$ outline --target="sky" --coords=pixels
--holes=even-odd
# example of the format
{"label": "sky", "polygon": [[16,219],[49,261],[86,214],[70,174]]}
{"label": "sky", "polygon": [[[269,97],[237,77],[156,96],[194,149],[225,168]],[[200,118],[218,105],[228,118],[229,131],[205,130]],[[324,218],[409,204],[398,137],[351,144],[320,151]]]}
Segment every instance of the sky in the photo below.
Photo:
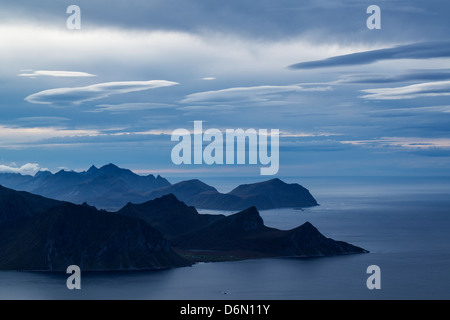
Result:
{"label": "sky", "polygon": [[[208,176],[260,176],[260,165],[235,166],[173,165],[171,133],[178,128],[193,130],[194,121],[203,121],[204,129],[280,129],[280,169],[278,175],[283,177],[322,176],[446,176],[450,171],[450,45],[449,2],[432,0],[303,0],[168,0],[64,1],[0,0],[0,109],[0,172],[33,174],[40,170],[86,170],[92,165],[116,164],[142,174],[159,174],[166,177],[190,178]],[[368,30],[366,8],[375,4],[381,8],[381,30]],[[74,4],[81,8],[81,30],[67,29],[67,7]]]}

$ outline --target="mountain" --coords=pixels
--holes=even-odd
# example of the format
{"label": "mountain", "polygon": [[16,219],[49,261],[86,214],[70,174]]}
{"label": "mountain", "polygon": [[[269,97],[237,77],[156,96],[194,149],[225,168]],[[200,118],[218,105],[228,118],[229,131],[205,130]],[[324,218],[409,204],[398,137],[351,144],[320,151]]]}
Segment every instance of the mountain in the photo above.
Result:
{"label": "mountain", "polygon": [[256,206],[261,210],[277,208],[294,207],[309,207],[318,206],[317,202],[307,189],[298,184],[288,184],[278,179],[274,179],[268,181],[254,184],[242,185],[230,192],[229,195],[236,196],[243,199],[248,208],[252,204]]}
{"label": "mountain", "polygon": [[129,170],[119,168],[113,164],[109,164],[99,169],[93,166],[87,171],[79,173],[66,171],[62,170],[55,174],[48,172],[39,172],[34,177],[17,174],[0,174],[0,183],[6,187],[17,190],[26,191],[46,197],[59,200],[80,204],[86,202],[99,208],[115,211],[130,202],[143,202],[149,200],[144,196],[149,192],[171,185],[167,180],[159,176],[156,177],[152,175],[144,176],[140,176],[135,174]]}
{"label": "mountain", "polygon": [[267,227],[255,206],[241,212],[227,217],[222,215],[207,215],[199,214],[194,207],[190,207],[180,201],[173,195],[168,195],[139,205],[129,204],[117,213],[120,215],[142,219],[161,232],[166,238],[170,239],[176,250],[187,258],[197,261],[216,261],[268,257],[294,256],[305,257],[363,253],[368,251],[346,243],[328,239],[309,223],[289,231],[283,231]]}
{"label": "mountain", "polygon": [[342,242],[329,239],[322,235],[313,225],[308,222],[298,228],[288,231],[283,231],[266,227],[257,209],[253,207],[234,215],[223,218],[204,228],[179,237],[174,241],[174,245],[180,249],[188,256],[196,256],[200,260],[217,259],[218,256],[226,260],[231,259],[243,259],[263,257],[313,257],[337,255],[368,253],[364,249]]}
{"label": "mountain", "polygon": [[185,181],[172,185],[162,188],[153,191],[149,194],[151,198],[155,199],[169,194],[174,194],[179,200],[184,201],[187,199],[192,199],[202,194],[218,194],[219,192],[215,188],[208,185],[199,180],[195,179],[196,180],[191,180]]}
{"label": "mountain", "polygon": [[238,211],[254,206],[261,210],[292,207],[307,207],[316,206],[317,202],[307,189],[297,184],[288,184],[278,179],[269,180],[265,182],[240,186],[229,193],[225,194],[199,180],[189,180],[172,185],[165,179],[159,176],[140,176],[127,169],[122,169],[112,164],[98,168],[93,166],[88,170],[80,173],[62,170],[55,174],[47,171],[39,172],[34,176],[24,176],[20,174],[0,173],[0,185],[17,190],[30,192],[45,197],[78,204],[86,203],[108,211],[117,211],[128,203],[141,203],[159,198],[166,195],[173,194],[180,200],[199,209]]}
{"label": "mountain", "polygon": [[[194,261],[223,261],[267,257],[295,256],[304,257],[362,253],[367,251],[349,244],[328,239],[309,223],[290,231],[283,231],[266,227],[256,207],[252,207],[231,216],[199,214],[195,208],[187,206],[173,195],[169,195],[141,204],[135,205],[130,203],[117,213],[110,213],[85,204],[79,205],[48,199],[25,192],[19,192],[0,186],[0,270],[64,271],[69,265],[79,265],[83,271],[155,269],[188,266]],[[74,178],[73,173],[65,173]]]}
{"label": "mountain", "polygon": [[160,232],[142,220],[101,211],[87,205],[77,205],[50,200],[23,192],[18,192],[4,188],[0,188],[0,213],[9,219],[3,219],[0,223],[0,270],[65,271],[69,265],[78,265],[83,271],[155,269],[187,266],[191,263],[174,252],[169,241],[163,238]]}
{"label": "mountain", "polygon": [[265,182],[240,186],[229,193],[225,194],[220,193],[214,188],[205,184],[198,180],[193,180],[181,182],[174,185],[159,189],[148,194],[148,199],[154,199],[169,194],[173,194],[179,199],[190,205],[200,209],[225,210],[233,211],[242,210],[254,206],[261,210],[291,207],[307,207],[318,206],[317,202],[307,189],[297,184],[288,184],[278,179],[274,179]]}
{"label": "mountain", "polygon": [[30,218],[36,215],[44,212],[54,207],[62,205],[64,202],[49,199],[25,192],[19,192],[0,186],[0,223],[8,222]]}
{"label": "mountain", "polygon": [[241,204],[242,200],[238,197],[220,193],[214,188],[198,180],[188,180],[163,188],[153,191],[146,196],[150,199],[155,199],[165,195],[172,194],[176,196],[176,198],[186,203],[191,206],[201,209],[224,210],[240,210],[243,204]]}
{"label": "mountain", "polygon": [[177,199],[174,195],[170,194],[143,204],[136,205],[129,203],[116,214],[124,216],[142,219],[158,230],[168,239],[172,239],[189,232],[195,232],[195,230],[203,228],[224,217],[220,215],[200,215],[194,207],[190,207]]}

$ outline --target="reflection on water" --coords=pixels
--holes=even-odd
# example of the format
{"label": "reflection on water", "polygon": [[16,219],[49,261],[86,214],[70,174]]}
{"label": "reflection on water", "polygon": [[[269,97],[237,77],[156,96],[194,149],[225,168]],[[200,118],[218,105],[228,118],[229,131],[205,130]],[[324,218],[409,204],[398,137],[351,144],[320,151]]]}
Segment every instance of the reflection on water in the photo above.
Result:
{"label": "reflection on water", "polygon": [[[325,188],[313,187],[321,206],[302,211],[287,209],[260,212],[268,226],[289,230],[309,220],[326,236],[351,243],[370,250],[372,254],[313,259],[268,259],[227,263],[201,264],[186,268],[148,272],[122,273],[82,273],[82,290],[77,292],[68,291],[65,285],[66,275],[11,272],[0,272],[0,299],[263,299],[450,299],[450,186],[442,182],[426,186],[422,181],[404,184],[381,184],[367,183],[356,185],[345,180],[339,189],[332,189],[340,182],[334,181]],[[369,291],[366,287],[366,268],[374,264],[382,268],[382,291]]]}

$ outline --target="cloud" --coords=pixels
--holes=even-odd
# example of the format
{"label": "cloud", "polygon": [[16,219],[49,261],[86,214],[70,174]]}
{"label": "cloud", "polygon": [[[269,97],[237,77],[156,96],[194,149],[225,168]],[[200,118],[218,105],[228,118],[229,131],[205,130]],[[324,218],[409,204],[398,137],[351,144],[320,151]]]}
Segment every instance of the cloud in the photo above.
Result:
{"label": "cloud", "polygon": [[432,106],[428,107],[423,107],[401,108],[389,109],[375,110],[368,112],[369,114],[381,117],[394,117],[413,116],[415,115],[423,117],[433,113],[433,114],[450,113],[450,106]]}
{"label": "cloud", "polygon": [[29,144],[48,139],[56,138],[90,136],[96,136],[100,134],[100,132],[96,130],[70,129],[66,128],[44,127],[11,127],[0,125],[0,147],[14,146],[18,144]]}
{"label": "cloud", "polygon": [[292,138],[299,138],[326,137],[337,136],[341,136],[341,134],[328,133],[326,132],[315,133],[297,132],[281,131],[280,134],[281,137]]}
{"label": "cloud", "polygon": [[[337,1],[333,0],[315,0],[249,1],[236,0],[220,1],[194,1],[190,0],[164,1],[133,1],[133,5],[129,5],[129,0],[116,0],[114,6],[107,0],[77,0],[76,3],[81,7],[83,12],[89,12],[89,19],[83,20],[83,29],[90,27],[119,28],[157,30],[168,30],[196,32],[213,30],[261,38],[270,38],[291,37],[305,34],[327,42],[349,39],[353,41],[370,41],[374,39],[394,39],[400,37],[410,39],[418,38],[425,39],[445,37],[449,32],[448,19],[449,4],[444,1],[401,0],[403,1],[377,0],[377,4],[394,19],[383,19],[383,30],[400,30],[396,32],[384,32],[371,34],[364,32],[366,15],[365,10],[371,2],[358,0]],[[23,1],[3,1],[0,13],[0,20],[11,21],[31,20],[54,25],[61,28],[65,27],[64,7],[55,4],[55,0]]]}
{"label": "cloud", "polygon": [[336,83],[363,84],[371,84],[394,83],[398,82],[419,81],[439,81],[450,80],[450,69],[428,69],[424,70],[416,70],[412,71],[402,74],[398,75],[378,74],[354,74],[346,75],[340,78]]}
{"label": "cloud", "polygon": [[40,170],[40,166],[38,164],[28,163],[20,167],[14,166],[0,165],[0,173],[13,173],[25,175],[34,175]]}
{"label": "cloud", "polygon": [[[252,79],[256,72],[257,79],[266,78],[273,79],[275,86],[277,79],[283,79],[283,83],[298,83],[298,76],[283,68],[299,59],[304,60],[318,59],[351,52],[366,50],[372,46],[361,44],[343,45],[330,42],[319,43],[300,37],[279,38],[263,41],[259,38],[247,38],[240,34],[223,34],[214,30],[201,34],[158,29],[142,30],[132,30],[112,28],[91,28],[85,31],[68,34],[64,28],[51,28],[42,23],[36,24],[21,21],[14,23],[0,23],[0,31],[4,38],[0,45],[0,60],[9,61],[0,71],[8,77],[27,66],[39,65],[41,70],[51,70],[56,67],[67,70],[86,70],[107,79],[101,82],[115,81],[119,79],[134,80],[150,74],[158,75],[159,79],[171,79],[176,76],[177,82],[190,83],[194,79],[200,80],[205,77],[214,77],[224,82],[239,77],[241,86],[247,85],[244,81]],[[96,78],[77,78],[91,80]],[[24,74],[33,73],[24,70]],[[31,40],[29,34],[35,35]],[[234,84],[226,86],[238,86]]]}
{"label": "cloud", "polygon": [[375,147],[380,146],[386,146],[406,148],[413,149],[419,149],[442,148],[450,148],[450,138],[431,138],[409,137],[384,137],[379,139],[373,140],[342,141],[340,143],[346,144]]}
{"label": "cloud", "polygon": [[214,91],[201,92],[188,95],[182,102],[183,103],[221,102],[230,101],[265,102],[270,100],[270,95],[292,92],[306,92],[331,91],[331,87],[313,87],[309,88],[296,85],[290,85],[288,86],[266,86],[242,87],[232,88]]}
{"label": "cloud", "polygon": [[153,136],[162,136],[166,135],[167,136],[171,136],[173,132],[173,130],[166,130],[158,129],[155,129],[151,130],[134,132],[124,132],[113,134],[111,135],[119,136],[123,135],[136,136],[146,136],[144,135]]}
{"label": "cloud", "polygon": [[91,74],[83,72],[63,71],[47,71],[44,70],[40,71],[35,71],[31,73],[22,73],[17,76],[26,77],[36,77],[40,76],[61,77],[96,77],[96,75]]}
{"label": "cloud", "polygon": [[441,82],[436,82],[424,83],[401,87],[389,88],[383,88],[362,90],[362,91],[369,94],[362,96],[362,98],[370,100],[392,100],[411,99],[427,97],[431,97],[450,96],[450,81],[443,81]]}
{"label": "cloud", "polygon": [[18,118],[13,121],[16,123],[24,124],[27,126],[35,126],[33,125],[40,126],[51,126],[56,124],[54,123],[63,123],[69,121],[70,121],[70,119],[65,117],[21,117],[23,118]]}
{"label": "cloud", "polygon": [[31,95],[25,98],[26,101],[36,104],[45,104],[62,106],[69,105],[79,105],[86,102],[102,99],[114,95],[136,92],[177,85],[179,83],[162,80],[154,80],[152,81],[139,81],[117,82],[101,83],[84,87],[66,88],[61,88],[42,91]]}
{"label": "cloud", "polygon": [[98,110],[93,111],[96,112],[101,112],[105,111],[121,113],[124,112],[139,111],[146,110],[161,109],[172,108],[176,106],[172,104],[158,103],[123,103],[125,104],[120,104],[116,105],[108,104],[97,105]]}
{"label": "cloud", "polygon": [[207,81],[212,81],[217,79],[213,77],[204,77],[206,78],[202,78],[202,80]]}
{"label": "cloud", "polygon": [[310,69],[332,67],[352,66],[369,64],[385,60],[412,59],[450,58],[450,42],[446,41],[447,42],[427,42],[402,45],[396,47],[369,51],[337,56],[322,60],[303,62],[289,66],[290,69]]}

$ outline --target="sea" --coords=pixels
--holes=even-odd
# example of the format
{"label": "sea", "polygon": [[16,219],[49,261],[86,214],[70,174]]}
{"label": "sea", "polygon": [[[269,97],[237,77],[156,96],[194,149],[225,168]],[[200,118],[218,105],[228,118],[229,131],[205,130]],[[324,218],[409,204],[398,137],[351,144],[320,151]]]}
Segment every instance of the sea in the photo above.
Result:
{"label": "sea", "polygon": [[[288,177],[282,180],[299,183],[307,187],[319,202],[320,206],[307,209],[283,209],[262,211],[261,215],[267,226],[287,230],[294,228],[309,221],[327,237],[351,243],[370,251],[369,254],[302,259],[298,258],[278,258],[219,263],[201,263],[190,267],[165,270],[138,272],[81,273],[81,290],[71,291],[66,288],[67,275],[60,274],[21,272],[0,272],[0,299],[77,300],[81,299],[108,300],[136,299],[141,300],[309,300],[313,299],[330,300],[340,299],[367,300],[391,299],[395,300],[450,299],[450,177]],[[367,272],[368,266],[379,266],[381,289],[370,290],[366,284],[370,276]],[[228,191],[238,184],[238,178],[225,181],[205,181],[214,185],[221,185],[220,191]],[[200,213],[221,214],[232,214],[232,212],[223,212],[200,210]]]}

